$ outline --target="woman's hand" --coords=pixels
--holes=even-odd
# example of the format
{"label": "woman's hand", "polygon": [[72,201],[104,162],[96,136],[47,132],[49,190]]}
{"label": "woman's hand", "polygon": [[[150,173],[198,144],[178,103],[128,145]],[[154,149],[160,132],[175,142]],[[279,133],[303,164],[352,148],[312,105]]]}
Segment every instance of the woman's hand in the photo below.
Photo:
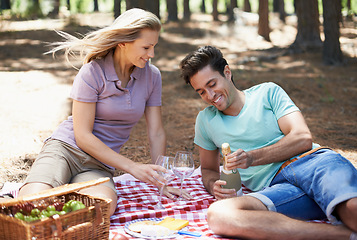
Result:
{"label": "woman's hand", "polygon": [[[180,195],[180,189],[178,188],[170,187],[165,185],[163,190],[163,194],[169,198],[170,199],[174,199],[176,194],[177,197],[178,196]],[[187,200],[190,200],[194,198],[186,191],[186,190],[182,190],[182,197]]]}
{"label": "woman's hand", "polygon": [[160,186],[162,183],[167,184],[167,180],[164,179],[161,175],[157,173],[159,171],[164,172],[168,171],[163,167],[158,165],[152,164],[151,164],[134,163],[133,167],[131,168],[129,173],[139,180],[155,186]]}

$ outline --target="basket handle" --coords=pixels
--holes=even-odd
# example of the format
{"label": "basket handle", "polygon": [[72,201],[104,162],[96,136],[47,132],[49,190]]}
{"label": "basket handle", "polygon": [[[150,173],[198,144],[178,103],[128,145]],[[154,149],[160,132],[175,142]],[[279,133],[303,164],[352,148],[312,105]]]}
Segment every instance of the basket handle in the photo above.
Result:
{"label": "basket handle", "polygon": [[96,227],[97,226],[103,223],[104,223],[104,219],[102,215],[102,210],[100,204],[101,203],[96,202],[95,205],[95,219],[94,223]]}
{"label": "basket handle", "polygon": [[62,235],[62,224],[60,218],[61,217],[57,214],[55,215],[53,215],[52,218],[54,219],[56,227],[56,229],[57,230],[53,231],[53,235],[55,239],[60,239]]}
{"label": "basket handle", "polygon": [[[56,230],[52,232],[55,239],[61,239],[62,236],[69,232],[75,231],[76,229],[81,228],[88,228],[92,227],[93,224],[90,222],[83,223],[72,226],[63,231],[62,230],[62,221],[60,220],[60,216],[56,214],[51,217],[54,219],[56,227]],[[104,223],[104,219],[102,215],[102,210],[100,204],[99,202],[95,203],[94,214],[95,219],[94,220],[94,225],[95,227],[103,223]]]}

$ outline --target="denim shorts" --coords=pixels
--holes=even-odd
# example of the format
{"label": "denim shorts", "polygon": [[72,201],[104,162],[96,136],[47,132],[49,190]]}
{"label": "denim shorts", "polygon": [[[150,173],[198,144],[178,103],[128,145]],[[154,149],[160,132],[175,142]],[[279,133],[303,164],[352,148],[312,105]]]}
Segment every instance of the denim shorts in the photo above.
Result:
{"label": "denim shorts", "polygon": [[357,198],[357,171],[350,161],[339,154],[329,149],[321,149],[288,165],[274,178],[269,187],[265,188],[259,192],[247,194],[260,200],[267,206],[268,210],[278,212],[293,218],[304,220],[315,220],[328,218],[332,223],[339,223],[338,219],[335,215],[334,210],[336,205],[352,198]]}
{"label": "denim shorts", "polygon": [[38,182],[47,184],[56,187],[69,183],[82,182],[100,178],[103,177],[109,177],[110,181],[101,184],[108,187],[116,192],[113,180],[114,170],[94,158],[83,151],[68,144],[62,141],[54,139],[49,139],[44,145],[36,160],[33,164],[27,177],[24,183]]}

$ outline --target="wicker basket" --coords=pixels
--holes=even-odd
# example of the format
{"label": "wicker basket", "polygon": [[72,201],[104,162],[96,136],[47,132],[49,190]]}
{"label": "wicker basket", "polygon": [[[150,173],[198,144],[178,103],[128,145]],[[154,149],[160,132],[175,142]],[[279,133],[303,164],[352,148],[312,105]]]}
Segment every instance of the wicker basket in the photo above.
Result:
{"label": "wicker basket", "polygon": [[[77,191],[84,188],[100,184],[109,180],[109,178],[101,178],[101,179],[80,183],[68,184],[35,194],[8,200],[4,202],[0,202],[0,239],[18,240],[57,239],[73,239],[77,240],[81,239],[85,240],[92,239],[109,239],[110,216],[109,209],[110,199],[99,198],[88,195],[78,193]],[[26,222],[6,214],[6,211],[19,204],[31,202],[36,205],[42,203],[51,203],[55,199],[64,203],[70,200],[77,200],[83,202],[86,208],[75,211],[62,215],[57,215],[32,222]]]}

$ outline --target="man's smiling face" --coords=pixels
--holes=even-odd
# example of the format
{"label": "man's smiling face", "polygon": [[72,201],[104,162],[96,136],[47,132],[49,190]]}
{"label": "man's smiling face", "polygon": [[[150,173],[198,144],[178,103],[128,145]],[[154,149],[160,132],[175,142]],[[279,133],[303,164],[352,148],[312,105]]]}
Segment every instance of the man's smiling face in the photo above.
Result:
{"label": "man's smiling face", "polygon": [[207,66],[200,70],[194,75],[191,77],[190,82],[191,85],[204,101],[211,105],[215,106],[216,108],[224,113],[231,105],[234,99],[233,98],[232,90],[234,91],[236,90],[232,83],[231,78],[231,72],[228,66],[225,67],[224,72],[224,77],[217,71],[212,70],[211,66],[207,65]]}

